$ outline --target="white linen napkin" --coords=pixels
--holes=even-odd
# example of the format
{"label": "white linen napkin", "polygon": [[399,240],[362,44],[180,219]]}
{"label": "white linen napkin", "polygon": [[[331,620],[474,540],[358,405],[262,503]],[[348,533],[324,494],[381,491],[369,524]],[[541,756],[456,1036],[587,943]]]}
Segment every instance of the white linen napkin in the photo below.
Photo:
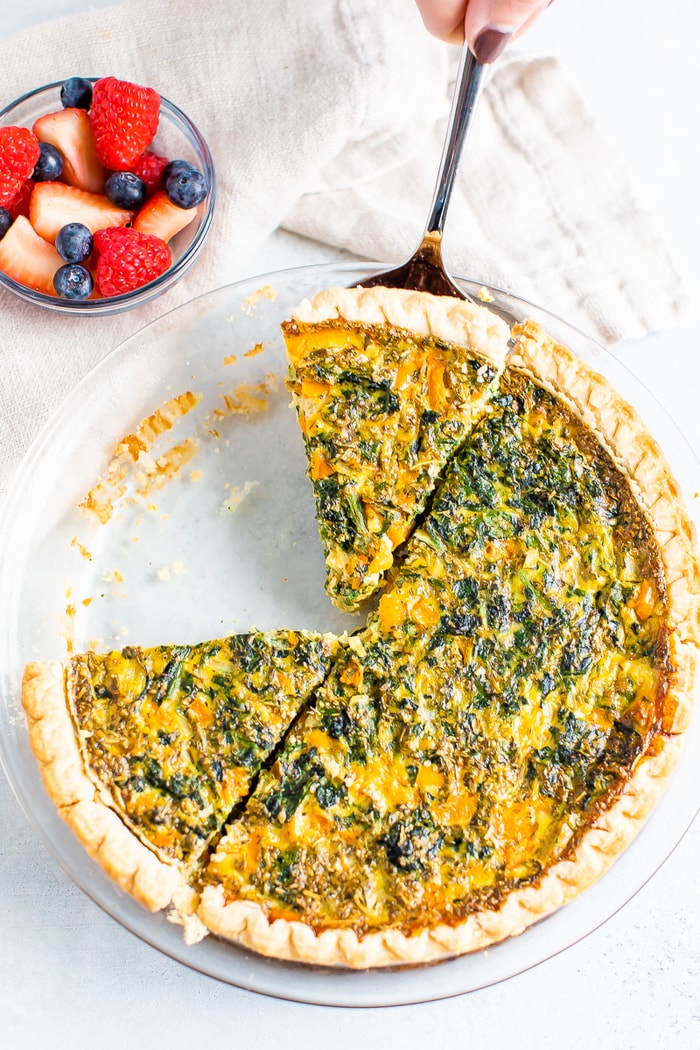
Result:
{"label": "white linen napkin", "polygon": [[[153,86],[187,112],[208,140],[217,168],[219,194],[213,227],[203,256],[181,284],[147,307],[114,318],[68,318],[36,309],[0,289],[0,491],[42,424],[64,396],[95,363],[137,329],[186,300],[245,275],[248,258],[277,227],[383,262],[402,262],[418,244],[425,223],[442,146],[456,51],[427,35],[412,0],[258,0],[253,4],[204,0],[139,0],[41,25],[0,41],[0,107],[40,84],[73,76],[114,76]],[[445,259],[455,272],[517,292],[609,343],[670,326],[686,303],[682,283],[652,217],[645,212],[611,145],[602,138],[561,66],[553,59],[513,54],[493,69],[461,170],[446,225]]]}

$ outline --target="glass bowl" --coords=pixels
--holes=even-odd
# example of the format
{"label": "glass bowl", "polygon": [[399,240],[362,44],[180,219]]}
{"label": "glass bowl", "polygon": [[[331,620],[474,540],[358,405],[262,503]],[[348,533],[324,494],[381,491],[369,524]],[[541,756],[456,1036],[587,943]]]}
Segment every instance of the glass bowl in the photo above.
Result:
{"label": "glass bowl", "polygon": [[[22,284],[0,270],[0,285],[27,302],[63,313],[104,316],[116,314],[146,304],[170,289],[183,277],[202,252],[212,221],[216,196],[216,178],[213,160],[205,139],[187,115],[166,98],[161,97],[159,127],[150,149],[171,159],[186,159],[206,175],[209,186],[208,194],[198,207],[198,213],[190,224],[172,238],[168,243],[172,256],[172,265],[160,276],[134,291],[109,297],[80,300],[72,300],[51,296]],[[30,91],[0,110],[0,126],[20,126],[30,128],[39,117],[62,109],[59,91],[64,81],[57,81]],[[96,78],[85,78],[94,82]]]}
{"label": "glass bowl", "polygon": [[[282,998],[315,1004],[372,1007],[424,1002],[476,990],[516,975],[569,947],[604,923],[650,879],[690,826],[698,806],[697,769],[700,762],[700,727],[695,717],[670,784],[639,833],[606,874],[567,905],[517,936],[482,951],[426,966],[368,971],[335,970],[266,958],[211,936],[191,946],[163,913],[151,914],[121,890],[84,851],[47,796],[30,744],[20,693],[23,666],[32,659],[65,659],[67,649],[194,641],[257,628],[268,630],[289,626],[336,632],[353,629],[362,619],[340,613],[324,595],[324,566],[304,452],[284,381],[287,361],[279,324],[301,300],[326,287],[354,285],[378,270],[377,265],[334,263],[291,269],[249,279],[201,296],[146,326],[110,354],[72,392],[33,443],[0,513],[0,763],[26,816],[45,845],[78,886],[126,929],[187,967],[239,987]],[[636,377],[594,341],[552,315],[507,293],[492,289],[490,307],[512,321],[533,318],[605,377],[639,412],[660,443],[687,498],[700,488],[700,465],[673,421]],[[148,449],[153,462],[173,448],[196,449],[194,457],[166,485],[135,470],[117,481],[123,492],[109,489],[109,466],[118,442],[161,406],[187,390],[200,400]],[[108,480],[102,495],[115,499],[107,521],[92,524],[77,506],[100,478]],[[476,299],[482,285],[460,279],[459,283]]]}

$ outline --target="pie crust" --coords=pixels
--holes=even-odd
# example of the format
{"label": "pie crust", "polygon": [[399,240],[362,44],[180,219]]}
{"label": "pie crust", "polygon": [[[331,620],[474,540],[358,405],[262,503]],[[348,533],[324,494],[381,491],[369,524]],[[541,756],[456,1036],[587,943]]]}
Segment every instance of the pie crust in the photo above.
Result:
{"label": "pie crust", "polygon": [[424,292],[375,286],[368,288],[332,288],[324,290],[309,300],[303,300],[291,314],[294,320],[309,324],[334,318],[369,324],[386,324],[469,348],[500,370],[503,366],[508,351],[509,331],[504,321],[486,308],[462,299],[443,296],[433,296]]}
{"label": "pie crust", "polygon": [[57,807],[59,814],[71,828],[89,853],[118,885],[151,911],[167,908],[178,894],[189,890],[179,868],[142,843],[113,810],[111,802],[88,776],[78,742],[77,731],[68,712],[65,667],[57,660],[31,663],[25,669],[22,686],[22,700],[27,715],[31,747],[39,764],[45,788]]}

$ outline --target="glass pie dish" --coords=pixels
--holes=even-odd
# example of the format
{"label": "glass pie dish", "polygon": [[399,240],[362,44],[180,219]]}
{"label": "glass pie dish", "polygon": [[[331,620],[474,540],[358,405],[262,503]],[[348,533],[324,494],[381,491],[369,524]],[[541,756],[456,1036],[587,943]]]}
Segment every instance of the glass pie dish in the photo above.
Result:
{"label": "glass pie dish", "polygon": [[[8,780],[34,830],[77,885],[122,925],[156,948],[192,968],[239,987],[301,1002],[350,1006],[397,1005],[439,999],[494,984],[551,957],[601,925],[653,875],[685,832],[696,811],[695,771],[700,743],[695,719],[672,783],[636,839],[602,879],[565,907],[518,936],[486,950],[430,966],[361,972],[325,969],[267,959],[212,937],[189,947],[163,914],[150,914],[122,892],[85,853],[47,797],[29,743],[19,692],[23,667],[30,659],[64,657],[67,649],[200,640],[257,627],[266,630],[287,626],[334,631],[351,630],[361,621],[332,607],[323,589],[324,570],[305,458],[284,380],[286,360],[279,324],[300,300],[325,287],[353,285],[378,267],[346,263],[304,267],[252,278],[201,297],[152,323],[115,350],[75,389],[35,441],[8,497],[1,522],[0,603],[0,756]],[[514,321],[531,317],[604,376],[640,413],[663,449],[684,492],[699,488],[700,468],[683,436],[647,390],[609,353],[561,320],[509,294],[460,279],[464,290]],[[147,446],[137,465],[124,452],[136,434]],[[173,425],[162,430],[147,423],[165,411]],[[93,509],[89,517],[78,507],[82,502]]]}

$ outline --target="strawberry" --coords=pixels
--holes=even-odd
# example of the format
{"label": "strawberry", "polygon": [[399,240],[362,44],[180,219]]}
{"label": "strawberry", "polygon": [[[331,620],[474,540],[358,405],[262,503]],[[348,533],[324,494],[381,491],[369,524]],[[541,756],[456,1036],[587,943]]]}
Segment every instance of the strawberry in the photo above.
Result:
{"label": "strawberry", "polygon": [[96,274],[99,291],[104,296],[111,296],[129,292],[150,282],[168,269],[172,260],[170,251],[166,244],[157,237],[129,228],[116,228],[99,230],[94,237],[94,247],[98,253]]}
{"label": "strawberry", "polygon": [[58,149],[64,158],[63,180],[69,184],[94,193],[103,192],[107,173],[96,152],[90,121],[86,110],[77,108],[68,108],[41,116],[33,125],[33,131],[39,141],[52,145]]}
{"label": "strawberry", "polygon": [[114,206],[105,195],[92,193],[57,182],[36,183],[30,202],[30,220],[37,233],[48,241],[54,241],[59,230],[68,223],[79,222],[86,226],[93,234],[98,230],[108,227],[121,226],[131,221],[133,212]]}
{"label": "strawberry", "polygon": [[0,242],[0,269],[16,281],[28,287],[52,296],[56,295],[53,283],[54,274],[64,264],[54,247],[36,233],[27,218],[19,215]]}
{"label": "strawberry", "polygon": [[105,77],[95,83],[89,117],[92,128],[97,154],[104,165],[111,170],[131,170],[135,162],[151,143],[158,127],[160,104],[160,96],[154,89],[137,85],[111,77]]}
{"label": "strawberry", "polygon": [[155,191],[160,185],[163,171],[170,161],[166,158],[161,156],[152,151],[147,150],[136,161],[132,169],[133,173],[142,179],[146,184],[149,194]]}
{"label": "strawberry", "polygon": [[177,233],[189,224],[197,214],[198,208],[184,209],[171,203],[164,189],[155,192],[146,202],[136,216],[133,225],[134,229],[154,235],[167,242]]}
{"label": "strawberry", "polygon": [[35,135],[27,129],[14,126],[0,127],[0,206],[5,206],[18,194],[25,180],[31,176],[40,154],[38,142]]}

